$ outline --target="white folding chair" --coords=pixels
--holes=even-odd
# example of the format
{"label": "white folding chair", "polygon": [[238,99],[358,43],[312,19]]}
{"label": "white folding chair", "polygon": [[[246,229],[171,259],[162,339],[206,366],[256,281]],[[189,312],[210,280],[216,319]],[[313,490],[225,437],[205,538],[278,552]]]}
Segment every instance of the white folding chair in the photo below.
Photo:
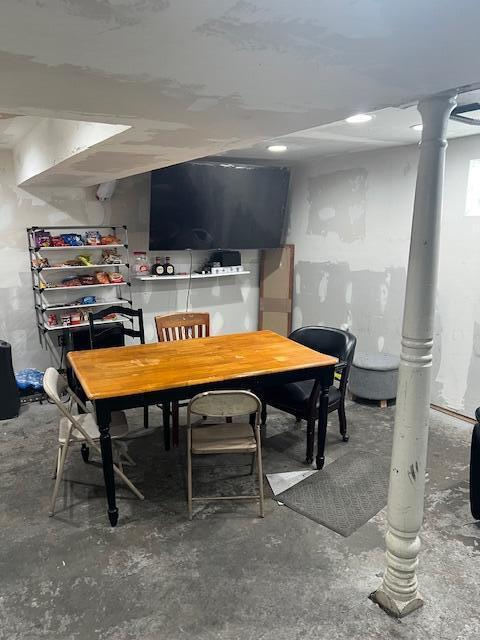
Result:
{"label": "white folding chair", "polygon": [[[189,519],[192,519],[193,501],[254,499],[259,501],[259,516],[264,518],[264,499],[261,442],[259,421],[261,406],[261,400],[251,392],[240,390],[236,391],[212,391],[199,394],[190,400],[187,411],[187,482]],[[217,496],[193,497],[192,466],[192,456],[210,454],[238,454],[252,454],[251,474],[253,472],[255,455],[256,457],[259,489],[258,494],[235,496]],[[192,413],[201,417],[222,418],[240,416],[255,416],[254,426],[247,422],[237,423],[233,422],[210,424],[198,423],[192,425]]]}
{"label": "white folding chair", "polygon": [[[54,516],[55,504],[63,473],[65,462],[70,445],[78,443],[84,444],[86,443],[101,455],[101,450],[99,445],[100,433],[94,416],[68,386],[64,377],[60,375],[56,369],[50,367],[44,373],[43,386],[46,393],[63,414],[59,424],[58,447],[55,470],[55,483],[51,503],[50,516]],[[112,442],[112,451],[118,463],[113,465],[114,471],[118,476],[139,499],[143,500],[144,496],[124,474],[121,459],[125,458],[130,464],[135,464],[126,451],[125,443],[117,440],[128,435],[128,424],[124,412],[112,412],[110,431]],[[74,402],[78,404],[85,413],[77,416],[72,414]],[[69,407],[67,407],[60,397],[66,392],[70,398]]]}

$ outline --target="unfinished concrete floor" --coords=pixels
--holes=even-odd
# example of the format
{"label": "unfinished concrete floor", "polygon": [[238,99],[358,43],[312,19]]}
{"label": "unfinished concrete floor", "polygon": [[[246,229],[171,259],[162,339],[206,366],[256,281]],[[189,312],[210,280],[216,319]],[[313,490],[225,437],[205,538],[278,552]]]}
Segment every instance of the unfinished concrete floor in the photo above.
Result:
{"label": "unfinished concrete floor", "polygon": [[[120,521],[114,530],[107,523],[101,470],[96,464],[84,465],[77,450],[70,456],[54,519],[48,517],[58,415],[54,406],[36,404],[23,409],[19,419],[0,423],[1,444],[0,551],[0,638],[5,640],[56,639],[150,640],[213,639],[231,640],[362,639],[474,639],[480,635],[480,529],[470,515],[468,500],[469,425],[432,411],[425,519],[419,576],[426,606],[402,621],[391,619],[368,599],[368,594],[378,586],[384,566],[385,509],[347,539],[268,499],[265,520],[256,518],[254,503],[210,503],[207,507],[198,506],[193,522],[188,521],[184,496],[183,449],[164,453],[161,430],[153,429],[132,442],[129,449],[139,465],[128,474],[147,496],[142,504],[119,486]],[[348,445],[338,441],[336,416],[330,417],[326,464],[349,450],[367,450],[389,456],[394,410],[349,403],[347,416],[351,438]],[[300,469],[304,448],[304,430],[294,430],[292,418],[274,411],[270,417],[264,460],[265,472]],[[216,471],[205,482],[235,484],[231,468]],[[130,422],[141,426],[141,412],[128,413]],[[160,411],[152,409],[151,424],[160,424]],[[249,482],[244,474],[238,484]]]}

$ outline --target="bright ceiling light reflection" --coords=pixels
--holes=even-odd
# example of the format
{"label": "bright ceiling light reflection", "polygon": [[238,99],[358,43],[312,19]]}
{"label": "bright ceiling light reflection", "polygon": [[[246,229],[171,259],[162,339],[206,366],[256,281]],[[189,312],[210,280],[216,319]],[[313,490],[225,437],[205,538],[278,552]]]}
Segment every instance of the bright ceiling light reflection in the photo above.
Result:
{"label": "bright ceiling light reflection", "polygon": [[350,124],[356,124],[365,123],[371,121],[373,117],[372,115],[361,113],[350,116],[344,120]]}
{"label": "bright ceiling light reflection", "polygon": [[287,150],[287,146],[278,144],[279,145],[271,145],[267,147],[268,151],[272,152],[273,153],[281,153],[286,151]]}

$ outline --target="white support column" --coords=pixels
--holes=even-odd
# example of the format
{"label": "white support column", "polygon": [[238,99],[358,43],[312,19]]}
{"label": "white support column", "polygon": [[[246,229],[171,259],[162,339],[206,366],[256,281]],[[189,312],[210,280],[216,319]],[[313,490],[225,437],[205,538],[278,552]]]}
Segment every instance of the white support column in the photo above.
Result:
{"label": "white support column", "polygon": [[401,618],[421,606],[424,602],[417,589],[416,572],[420,547],[419,534],[423,518],[424,494],[429,415],[434,311],[438,265],[438,259],[447,126],[449,116],[456,103],[454,95],[441,94],[421,101],[417,107],[422,117],[423,128],[415,195],[403,322],[402,339],[388,502],[387,563],[382,586],[369,597],[391,615]]}

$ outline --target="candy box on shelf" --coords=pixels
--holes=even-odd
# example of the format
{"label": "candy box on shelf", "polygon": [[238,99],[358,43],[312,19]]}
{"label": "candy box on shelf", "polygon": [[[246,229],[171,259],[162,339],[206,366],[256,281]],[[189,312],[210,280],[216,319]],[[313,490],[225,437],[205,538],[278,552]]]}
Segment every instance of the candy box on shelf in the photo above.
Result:
{"label": "candy box on shelf", "polygon": [[33,233],[33,240],[35,247],[47,247],[51,245],[51,236],[50,232],[43,230],[38,230]]}

